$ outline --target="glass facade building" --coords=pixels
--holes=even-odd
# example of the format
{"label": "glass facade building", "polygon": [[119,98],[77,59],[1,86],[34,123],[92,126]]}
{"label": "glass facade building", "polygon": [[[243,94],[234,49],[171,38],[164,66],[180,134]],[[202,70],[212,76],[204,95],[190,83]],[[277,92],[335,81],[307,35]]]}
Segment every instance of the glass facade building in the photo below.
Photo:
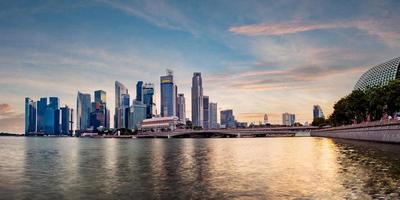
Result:
{"label": "glass facade building", "polygon": [[203,96],[203,129],[209,129],[210,127],[210,118],[209,101],[209,97],[207,96]]}
{"label": "glass facade building", "polygon": [[44,131],[45,124],[44,126],[44,119],[47,106],[47,98],[43,97],[38,101],[37,102],[37,132],[38,132],[44,133],[45,129]]}
{"label": "glass facade building", "polygon": [[314,120],[318,118],[324,118],[324,115],[322,110],[320,106],[318,105],[314,105],[313,108],[313,118]]}
{"label": "glass facade building", "polygon": [[154,102],[153,101],[154,89],[154,85],[150,83],[147,83],[143,85],[143,102],[146,106],[146,118],[148,119],[153,117],[153,106]]}
{"label": "glass facade building", "polygon": [[210,115],[209,122],[210,126],[210,129],[214,129],[218,128],[217,113],[218,112],[217,109],[217,103],[213,103],[211,101],[209,105]]}
{"label": "glass facade building", "polygon": [[386,85],[391,81],[400,78],[399,63],[400,65],[400,57],[399,57],[388,61],[384,63],[373,67],[364,73],[357,82],[354,88],[354,90],[362,90],[376,86],[379,86]]}
{"label": "glass facade building", "polygon": [[90,128],[90,123],[91,103],[91,95],[89,94],[82,93],[78,91],[77,100],[77,107],[76,112],[77,116],[76,120],[77,126],[77,130],[85,130]]}
{"label": "glass facade building", "polygon": [[36,132],[37,124],[37,113],[36,104],[33,100],[28,97],[26,97],[25,100],[25,134],[28,134]]}
{"label": "glass facade building", "polygon": [[121,101],[121,96],[124,94],[128,94],[128,89],[121,83],[117,81],[115,81],[115,106],[114,123],[114,127],[117,128],[121,128],[122,126],[121,121],[122,123],[121,115],[122,117],[122,113],[120,113],[122,104]]}
{"label": "glass facade building", "polygon": [[160,87],[161,93],[160,97],[161,97],[160,101],[161,109],[161,115],[162,117],[175,116],[176,114],[176,99],[175,88],[174,84],[172,71],[167,71],[167,75],[165,76],[161,76],[160,79]]}
{"label": "glass facade building", "polygon": [[286,126],[293,126],[295,122],[295,114],[291,114],[286,112],[287,113],[283,113],[282,116],[282,124]]}
{"label": "glass facade building", "polygon": [[185,98],[183,93],[182,93],[178,95],[177,100],[177,116],[179,119],[180,123],[184,124],[186,123],[185,119],[186,121],[186,115],[185,102]]}
{"label": "glass facade building", "polygon": [[220,113],[220,119],[221,127],[228,128],[234,128],[236,127],[235,118],[233,114],[233,110],[229,109],[227,110],[222,110]]}
{"label": "glass facade building", "polygon": [[70,122],[72,121],[71,116],[71,109],[67,106],[60,108],[61,112],[61,134],[64,135],[70,135],[72,133],[70,127]]}
{"label": "glass facade building", "polygon": [[192,114],[192,122],[194,126],[202,126],[203,124],[203,93],[202,80],[201,73],[197,72],[196,71],[193,75],[192,82],[191,94]]}
{"label": "glass facade building", "polygon": [[136,85],[136,101],[140,101],[141,103],[143,95],[142,91],[143,85],[143,81],[138,81]]}

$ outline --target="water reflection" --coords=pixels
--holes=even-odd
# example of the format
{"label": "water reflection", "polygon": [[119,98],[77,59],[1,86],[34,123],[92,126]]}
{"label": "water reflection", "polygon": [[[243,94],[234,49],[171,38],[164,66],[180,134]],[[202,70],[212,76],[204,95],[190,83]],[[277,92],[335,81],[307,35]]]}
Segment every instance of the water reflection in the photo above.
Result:
{"label": "water reflection", "polygon": [[300,198],[305,199],[361,199],[390,197],[395,198],[400,191],[400,145],[395,145],[315,138],[267,138],[225,139],[155,139],[133,140],[75,138],[6,138],[0,138],[0,149],[2,153],[0,159],[0,189],[1,199],[166,199],[233,199],[237,198],[280,199]]}

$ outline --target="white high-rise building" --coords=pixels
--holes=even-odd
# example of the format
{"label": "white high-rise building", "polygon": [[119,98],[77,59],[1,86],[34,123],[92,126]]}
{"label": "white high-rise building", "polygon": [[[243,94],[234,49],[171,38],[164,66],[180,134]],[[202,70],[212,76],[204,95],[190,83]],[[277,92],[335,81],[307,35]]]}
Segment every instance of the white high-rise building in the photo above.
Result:
{"label": "white high-rise building", "polygon": [[117,128],[121,128],[122,126],[121,121],[123,120],[121,119],[122,113],[120,111],[122,106],[121,97],[124,94],[128,94],[128,89],[121,83],[117,81],[115,81],[115,106],[114,123],[114,127]]}
{"label": "white high-rise building", "polygon": [[201,73],[196,71],[193,75],[192,82],[191,94],[192,111],[192,122],[194,126],[202,126],[203,124],[203,95],[202,80]]}
{"label": "white high-rise building", "polygon": [[184,124],[186,123],[185,119],[186,121],[186,114],[185,103],[185,99],[184,94],[180,93],[182,94],[178,94],[177,101],[177,115],[179,119],[179,122]]}
{"label": "white high-rise building", "polygon": [[210,102],[209,106],[210,116],[209,120],[210,125],[210,129],[214,129],[218,128],[218,124],[217,115],[218,112],[217,107],[217,103],[214,103]]}
{"label": "white high-rise building", "polygon": [[286,126],[293,126],[295,122],[295,114],[291,114],[286,112],[282,114],[282,124]]}

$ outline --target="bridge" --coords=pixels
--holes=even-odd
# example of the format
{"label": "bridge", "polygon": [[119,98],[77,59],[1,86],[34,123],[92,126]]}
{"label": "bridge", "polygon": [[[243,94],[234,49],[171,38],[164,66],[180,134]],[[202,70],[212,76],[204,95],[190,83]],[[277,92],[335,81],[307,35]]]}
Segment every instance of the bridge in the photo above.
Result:
{"label": "bridge", "polygon": [[280,127],[258,128],[250,128],[228,129],[218,129],[202,130],[180,129],[170,132],[141,132],[136,135],[137,138],[183,138],[210,137],[271,137],[284,136],[288,137],[299,136],[305,136],[310,135],[311,131],[314,130],[319,129],[319,127],[307,126],[303,126],[301,127]]}

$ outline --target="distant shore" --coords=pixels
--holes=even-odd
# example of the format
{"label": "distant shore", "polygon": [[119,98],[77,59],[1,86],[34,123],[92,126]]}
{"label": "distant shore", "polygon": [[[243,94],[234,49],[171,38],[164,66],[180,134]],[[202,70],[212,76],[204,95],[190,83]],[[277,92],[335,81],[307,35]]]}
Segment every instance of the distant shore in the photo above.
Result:
{"label": "distant shore", "polygon": [[8,133],[6,133],[2,132],[1,131],[0,136],[25,136],[22,134]]}

